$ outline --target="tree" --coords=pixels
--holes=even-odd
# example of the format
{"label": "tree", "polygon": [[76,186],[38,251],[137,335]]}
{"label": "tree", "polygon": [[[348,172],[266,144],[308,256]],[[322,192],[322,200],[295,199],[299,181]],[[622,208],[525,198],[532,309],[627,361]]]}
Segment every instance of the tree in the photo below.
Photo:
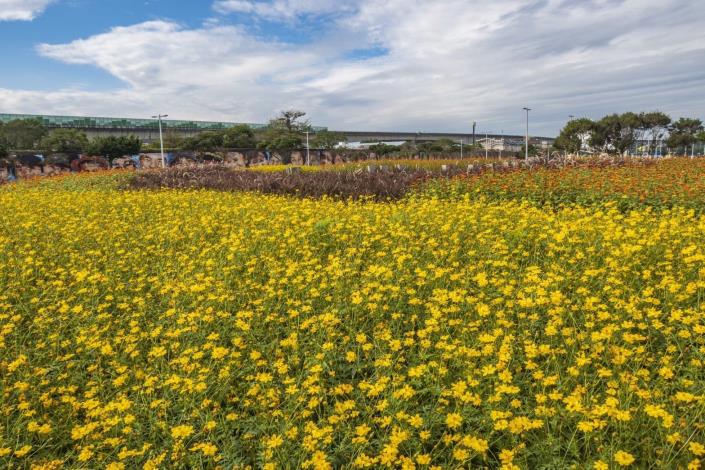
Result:
{"label": "tree", "polygon": [[630,111],[621,115],[615,114],[603,117],[592,126],[590,134],[590,144],[598,148],[607,153],[616,153],[622,155],[634,145],[636,141],[636,133],[642,124],[640,117]]}
{"label": "tree", "polygon": [[108,159],[109,165],[112,166],[113,160],[128,155],[138,154],[141,149],[141,141],[135,136],[110,136],[106,137],[99,137],[92,140],[86,148],[86,153],[95,156],[102,156]]}
{"label": "tree", "polygon": [[703,132],[703,122],[699,119],[685,118],[681,118],[671,125],[669,138],[667,140],[667,144],[669,148],[674,149],[683,148],[685,153],[687,153],[688,148],[696,142],[698,133]]}
{"label": "tree", "polygon": [[457,142],[447,138],[443,138],[435,141],[435,147],[442,152],[454,152],[460,149],[460,144]]}
{"label": "tree", "polygon": [[295,149],[302,148],[303,145],[301,133],[289,130],[285,127],[268,127],[262,134],[259,145],[260,149],[277,151],[282,156],[282,163],[287,164],[291,163],[291,152]]}
{"label": "tree", "polygon": [[194,136],[185,139],[182,145],[184,149],[198,152],[202,154],[208,152],[210,152],[222,147],[224,142],[224,136],[222,132],[214,131],[204,131],[206,132],[201,132]]}
{"label": "tree", "polygon": [[696,135],[696,138],[697,142],[704,143],[705,145],[705,130],[700,132]]}
{"label": "tree", "polygon": [[[163,140],[165,149],[178,149],[182,148],[185,139],[173,130],[168,130],[164,133]],[[161,148],[159,142],[156,144]]]}
{"label": "tree", "polygon": [[443,151],[443,147],[439,145],[434,141],[430,141],[428,142],[424,142],[417,145],[417,149],[419,154],[424,157],[430,157],[431,155],[439,153]]}
{"label": "tree", "polygon": [[[534,157],[538,155],[539,151],[537,147],[533,144],[530,143],[528,149],[528,153],[529,157]],[[522,143],[520,154],[520,158],[524,159],[526,155],[526,145]]]}
{"label": "tree", "polygon": [[25,150],[34,149],[39,142],[46,135],[47,130],[39,119],[22,119],[10,121],[0,128],[1,135],[12,149]]}
{"label": "tree", "polygon": [[696,136],[696,141],[700,143],[705,147],[705,131],[700,131]]}
{"label": "tree", "polygon": [[386,156],[398,151],[399,147],[383,143],[379,143],[374,145],[370,146],[370,151],[375,154],[376,159]]}
{"label": "tree", "polygon": [[280,116],[270,120],[269,127],[284,128],[290,131],[297,131],[302,132],[310,129],[310,123],[308,120],[300,121],[307,113],[299,110],[288,110],[286,111],[281,111]]}
{"label": "tree", "polygon": [[226,130],[223,136],[223,145],[228,148],[249,149],[255,148],[257,143],[254,132],[248,125],[240,124]]}
{"label": "tree", "polygon": [[80,154],[88,147],[89,143],[85,134],[75,129],[62,128],[53,130],[50,134],[44,137],[41,142],[41,146],[43,149],[58,153],[75,154]]}
{"label": "tree", "polygon": [[639,128],[639,140],[648,142],[647,154],[651,149],[656,147],[657,143],[663,139],[668,130],[672,120],[667,114],[659,111],[652,111],[654,112],[642,113],[639,114],[640,125]]}
{"label": "tree", "polygon": [[312,142],[312,145],[314,148],[330,150],[334,149],[339,144],[347,141],[347,137],[341,133],[324,130],[316,133]]}
{"label": "tree", "polygon": [[583,146],[589,139],[590,133],[594,125],[593,121],[587,118],[582,118],[569,121],[561,131],[554,144],[554,148],[561,151],[573,154],[579,153]]}
{"label": "tree", "polygon": [[310,125],[309,121],[301,121],[300,119],[307,114],[303,111],[293,110],[282,111],[279,117],[271,119],[266,129],[262,132],[259,147],[263,149],[276,151],[282,156],[282,163],[287,164],[291,163],[291,154],[293,150],[303,146],[303,140],[302,133],[310,129]]}
{"label": "tree", "polygon": [[9,145],[4,136],[3,131],[4,125],[1,121],[0,124],[0,159],[6,158],[9,154],[9,149],[10,151]]}

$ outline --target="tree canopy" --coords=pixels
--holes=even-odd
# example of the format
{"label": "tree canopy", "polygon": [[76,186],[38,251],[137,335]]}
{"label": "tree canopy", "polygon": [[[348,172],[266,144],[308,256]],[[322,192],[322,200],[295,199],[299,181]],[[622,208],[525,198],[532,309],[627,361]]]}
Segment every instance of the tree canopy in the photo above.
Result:
{"label": "tree canopy", "polygon": [[313,148],[325,149],[330,150],[336,148],[337,145],[343,142],[347,142],[347,139],[344,134],[338,132],[334,132],[325,130],[316,133],[313,139],[312,144]]}
{"label": "tree canopy", "polygon": [[141,141],[135,136],[110,136],[106,137],[99,137],[92,140],[87,147],[86,151],[89,155],[106,157],[111,164],[114,159],[129,155],[139,154],[141,147]]}
{"label": "tree canopy", "polygon": [[696,142],[698,134],[703,131],[703,123],[700,119],[686,118],[681,118],[671,125],[669,138],[667,140],[667,145],[672,149],[684,148],[686,149]]}
{"label": "tree canopy", "polygon": [[564,151],[570,153],[578,153],[589,140],[594,124],[592,120],[585,118],[570,120],[561,131],[554,144],[554,148],[560,151]]}
{"label": "tree canopy", "polygon": [[89,147],[89,142],[85,134],[76,129],[60,128],[62,129],[56,129],[42,139],[41,144],[42,149],[53,152],[71,154],[79,154]]}
{"label": "tree canopy", "polygon": [[47,129],[43,125],[41,121],[37,119],[19,119],[8,122],[0,128],[0,138],[4,139],[10,148],[18,150],[24,150],[35,149],[37,145],[47,133]]}
{"label": "tree canopy", "polygon": [[380,143],[370,146],[370,151],[374,153],[376,157],[383,157],[399,151],[399,147],[391,145],[384,143]]}
{"label": "tree canopy", "polygon": [[228,148],[251,149],[256,147],[257,143],[254,131],[248,126],[244,124],[240,124],[226,130],[223,136],[223,145]]}
{"label": "tree canopy", "polygon": [[188,138],[183,141],[182,149],[200,152],[207,152],[212,151],[218,148],[222,148],[224,143],[224,136],[222,132],[214,131],[204,131],[206,132],[201,132],[194,136]]}

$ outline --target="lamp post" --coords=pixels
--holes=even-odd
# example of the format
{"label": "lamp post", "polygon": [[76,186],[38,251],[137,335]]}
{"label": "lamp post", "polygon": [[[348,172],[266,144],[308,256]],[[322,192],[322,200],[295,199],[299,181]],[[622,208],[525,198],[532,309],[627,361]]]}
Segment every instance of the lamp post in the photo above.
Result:
{"label": "lamp post", "polygon": [[309,166],[310,166],[310,155],[309,136],[310,132],[309,131],[305,131],[306,137],[306,165]]}
{"label": "lamp post", "polygon": [[162,167],[165,168],[166,166],[164,151],[163,135],[162,130],[162,118],[165,118],[169,116],[167,115],[163,115],[159,114],[156,116],[152,116],[153,119],[158,119],[159,127],[160,146],[161,154]]}
{"label": "lamp post", "polygon": [[526,107],[522,108],[526,111],[526,129],[525,150],[525,161],[527,161],[528,163],[529,149],[529,113],[531,110],[531,108]]}

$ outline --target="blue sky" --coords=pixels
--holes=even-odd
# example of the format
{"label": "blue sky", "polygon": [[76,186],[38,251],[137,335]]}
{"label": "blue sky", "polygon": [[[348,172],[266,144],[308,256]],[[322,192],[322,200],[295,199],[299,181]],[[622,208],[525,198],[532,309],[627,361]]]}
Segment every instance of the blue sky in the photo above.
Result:
{"label": "blue sky", "polygon": [[523,105],[532,107],[532,134],[555,135],[570,114],[596,118],[612,112],[662,110],[677,116],[705,117],[705,30],[700,23],[705,13],[705,2],[686,0],[424,0],[190,0],[0,0],[0,40],[5,68],[0,75],[0,112],[146,117],[161,111],[175,118],[264,122],[282,109],[297,108],[307,111],[315,124],[349,130],[468,131],[475,120],[480,131],[522,133]]}

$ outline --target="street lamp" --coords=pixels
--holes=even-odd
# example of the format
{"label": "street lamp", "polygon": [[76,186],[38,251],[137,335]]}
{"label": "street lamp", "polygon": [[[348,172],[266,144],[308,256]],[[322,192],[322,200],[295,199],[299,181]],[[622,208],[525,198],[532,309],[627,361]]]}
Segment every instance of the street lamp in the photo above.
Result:
{"label": "street lamp", "polygon": [[526,111],[526,129],[525,150],[525,161],[527,161],[528,163],[529,147],[529,113],[531,110],[531,108],[525,107],[522,109]]}
{"label": "street lamp", "polygon": [[164,153],[164,147],[162,129],[162,118],[165,118],[169,116],[167,115],[163,115],[159,114],[156,116],[152,116],[153,119],[158,119],[159,125],[159,131],[160,143],[161,155],[162,167],[165,168],[166,166],[165,158]]}
{"label": "street lamp", "polygon": [[306,165],[309,166],[310,166],[310,155],[309,140],[309,136],[310,132],[309,131],[305,131],[306,137],[306,148],[307,152],[306,153]]}

